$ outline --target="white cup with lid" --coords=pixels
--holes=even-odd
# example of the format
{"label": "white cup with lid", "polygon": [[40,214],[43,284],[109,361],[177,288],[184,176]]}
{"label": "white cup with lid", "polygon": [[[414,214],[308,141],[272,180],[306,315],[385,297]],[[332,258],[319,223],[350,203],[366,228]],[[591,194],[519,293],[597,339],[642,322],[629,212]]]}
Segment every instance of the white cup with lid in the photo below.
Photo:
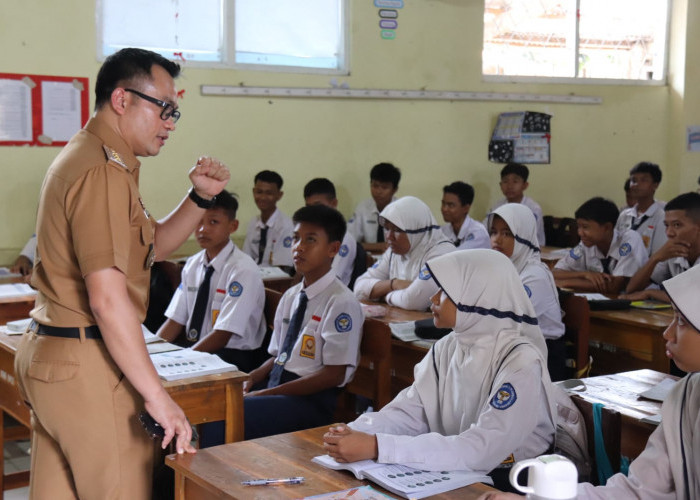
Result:
{"label": "white cup with lid", "polygon": [[[520,461],[513,466],[509,476],[511,485],[517,490],[526,494],[528,499],[537,500],[569,500],[576,499],[578,476],[576,466],[568,459],[560,455],[553,454],[551,455],[543,455],[539,457]],[[528,482],[527,486],[518,483],[518,474],[528,467]]]}

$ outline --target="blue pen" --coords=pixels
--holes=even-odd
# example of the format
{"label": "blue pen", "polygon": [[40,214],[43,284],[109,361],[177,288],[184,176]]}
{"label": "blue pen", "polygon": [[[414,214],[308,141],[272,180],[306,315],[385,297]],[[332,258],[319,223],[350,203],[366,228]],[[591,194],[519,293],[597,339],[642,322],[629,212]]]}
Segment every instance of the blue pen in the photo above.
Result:
{"label": "blue pen", "polygon": [[300,484],[304,482],[305,478],[300,476],[298,477],[281,478],[273,479],[260,479],[254,480],[242,481],[241,484],[247,486],[262,486],[266,485],[289,484]]}

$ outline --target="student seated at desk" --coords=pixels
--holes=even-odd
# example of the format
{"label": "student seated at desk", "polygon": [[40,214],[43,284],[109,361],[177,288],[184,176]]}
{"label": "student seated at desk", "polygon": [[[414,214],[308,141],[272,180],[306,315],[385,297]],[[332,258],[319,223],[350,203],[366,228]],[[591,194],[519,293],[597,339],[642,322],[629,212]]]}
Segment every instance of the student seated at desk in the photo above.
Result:
{"label": "student seated at desk", "polygon": [[230,238],[239,225],[236,216],[238,201],[224,189],[216,198],[214,207],[206,211],[195,233],[198,243],[203,250],[188,259],[183,269],[181,283],[165,313],[167,319],[156,334],[171,343],[184,333],[184,339],[179,343],[199,351],[215,353],[225,361],[234,364],[242,371],[248,372],[258,367],[266,357],[262,345],[266,330],[263,308],[265,299],[264,288],[259,269],[253,260],[234,245]]}
{"label": "student seated at desk", "polygon": [[291,220],[277,208],[276,204],[284,194],[282,190],[283,180],[279,173],[267,170],[257,173],[254,180],[253,194],[256,206],[260,211],[260,215],[256,216],[249,222],[246,232],[243,249],[259,266],[278,266],[287,271],[292,271],[292,256],[291,252],[293,225]]}
{"label": "student seated at desk", "polygon": [[332,422],[338,390],[351,380],[359,361],[359,349],[362,331],[363,315],[360,303],[351,292],[336,276],[332,266],[333,259],[339,250],[346,226],[343,216],[332,208],[321,205],[302,207],[294,215],[294,239],[293,250],[295,270],[303,276],[302,281],[285,292],[279,304],[274,321],[274,329],[268,351],[271,356],[261,367],[250,373],[251,379],[244,386],[245,438],[250,439],[314,427]]}
{"label": "student seated at desk", "polygon": [[394,201],[401,177],[401,171],[391,163],[382,162],[376,165],[370,170],[370,182],[371,198],[364,200],[358,204],[352,216],[348,221],[348,230],[358,242],[362,243],[367,251],[379,253],[385,251],[387,247],[383,231],[378,221],[379,214],[388,204]]}
{"label": "student seated at desk", "polygon": [[640,162],[630,170],[630,190],[636,201],[634,206],[621,211],[615,227],[619,232],[630,229],[639,233],[647,250],[648,256],[659,250],[666,241],[666,237],[663,228],[665,202],[654,200],[655,193],[661,181],[662,173],[658,165],[647,162]]}
{"label": "student seated at desk", "polygon": [[[578,500],[638,499],[655,500],[692,500],[700,498],[700,468],[697,463],[700,452],[700,373],[700,317],[700,309],[697,305],[697,298],[700,294],[700,267],[697,266],[663,283],[674,308],[674,319],[663,334],[667,342],[667,354],[684,370],[691,372],[677,383],[666,398],[661,409],[662,421],[649,438],[645,450],[630,464],[628,476],[620,473],[611,477],[604,486],[595,487],[587,483],[579,483],[577,495]],[[517,495],[498,493],[486,493],[478,500],[507,500],[523,498]]]}
{"label": "student seated at desk", "polygon": [[442,226],[442,230],[446,237],[459,249],[484,248],[490,248],[489,235],[484,225],[468,216],[474,197],[474,190],[472,186],[463,182],[457,181],[443,187],[443,195],[441,203],[441,213],[446,224]]}
{"label": "student seated at desk", "polygon": [[646,250],[639,234],[631,230],[620,232],[614,228],[619,214],[618,209],[612,201],[599,197],[595,197],[582,204],[575,213],[580,243],[555,265],[553,273],[557,286],[583,292],[598,292],[606,294],[616,294],[624,289],[629,279],[647,260]]}
{"label": "student seated at desk", "polygon": [[644,289],[652,283],[659,285],[664,281],[684,272],[689,268],[700,264],[700,194],[693,192],[682,194],[668,202],[664,208],[664,222],[666,229],[667,241],[661,248],[652,254],[648,262],[638,270],[630,279],[625,297],[631,300],[653,299],[669,303],[668,295],[661,289]]}
{"label": "student seated at desk", "polygon": [[528,208],[520,204],[507,204],[498,208],[488,216],[492,248],[509,257],[520,277],[524,288],[533,305],[539,326],[546,341],[548,350],[547,362],[550,377],[556,381],[567,378],[566,361],[566,345],[561,338],[565,332],[557,291],[551,271],[540,259],[540,252],[536,233],[537,229],[535,217]]}
{"label": "student seated at desk", "polygon": [[428,206],[418,198],[406,196],[388,205],[380,214],[379,222],[386,232],[389,246],[378,262],[357,279],[354,289],[355,295],[361,300],[384,300],[391,305],[410,310],[426,310],[430,303],[430,298],[437,290],[437,286],[430,278],[430,274],[425,264],[430,259],[455,250],[454,246],[444,235],[437,224]]}
{"label": "student seated at desk", "polygon": [[428,470],[470,470],[493,475],[497,487],[505,487],[512,462],[546,453],[553,446],[557,416],[556,404],[567,399],[558,397],[546,369],[546,347],[532,307],[514,267],[504,255],[490,250],[476,249],[458,251],[429,260],[427,265],[438,290],[431,300],[435,327],[454,329],[451,333],[439,340],[415,368],[415,382],[378,412],[364,414],[348,425],[335,424],[324,437],[324,448],[335,459],[342,462],[373,459],[381,463],[397,463]]}
{"label": "student seated at desk", "polygon": [[11,272],[15,273],[19,273],[25,276],[31,276],[37,247],[37,238],[35,233],[27,242],[21,251],[11,268]]}
{"label": "student seated at desk", "polygon": [[[542,210],[539,204],[524,194],[525,190],[529,187],[528,176],[529,178],[529,169],[525,165],[517,163],[508,163],[502,169],[500,173],[501,179],[500,184],[500,188],[504,196],[492,205],[489,211],[490,214],[497,208],[507,203],[519,203],[528,207],[533,213],[537,221],[537,237],[540,245],[546,245],[544,226],[544,222]],[[486,219],[483,225],[487,225]]]}
{"label": "student seated at desk", "polygon": [[[363,248],[360,246],[350,232],[346,231],[341,244],[339,252],[334,258],[332,266],[340,280],[351,289],[354,284],[354,282],[357,277],[366,271],[367,264],[366,263],[367,255]],[[325,178],[315,178],[308,182],[304,188],[304,193],[305,203],[307,206],[320,204],[336,209],[338,203],[334,184],[329,180]]]}

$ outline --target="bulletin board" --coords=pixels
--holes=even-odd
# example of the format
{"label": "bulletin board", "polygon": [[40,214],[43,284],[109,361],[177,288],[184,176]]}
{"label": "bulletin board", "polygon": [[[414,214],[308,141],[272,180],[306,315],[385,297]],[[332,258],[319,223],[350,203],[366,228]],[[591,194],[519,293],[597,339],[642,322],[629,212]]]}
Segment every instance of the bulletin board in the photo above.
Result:
{"label": "bulletin board", "polygon": [[534,164],[550,164],[550,156],[551,130],[550,125],[551,115],[537,112],[524,111],[522,112],[508,112],[500,114],[492,135],[488,151],[489,161],[500,163],[512,162]]}
{"label": "bulletin board", "polygon": [[88,120],[89,110],[88,77],[72,77],[0,73],[0,146],[28,145],[33,146],[63,146]]}

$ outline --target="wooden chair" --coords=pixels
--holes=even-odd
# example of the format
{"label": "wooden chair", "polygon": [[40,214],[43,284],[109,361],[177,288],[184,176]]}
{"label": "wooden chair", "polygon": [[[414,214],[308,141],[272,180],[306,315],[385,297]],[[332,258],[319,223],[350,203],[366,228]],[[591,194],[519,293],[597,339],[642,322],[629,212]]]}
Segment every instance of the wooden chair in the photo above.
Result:
{"label": "wooden chair", "polygon": [[264,313],[268,330],[271,331],[274,327],[274,320],[277,308],[283,294],[282,292],[266,287],[265,290],[265,296]]}
{"label": "wooden chair", "polygon": [[[545,233],[546,245],[557,247],[573,247],[580,241],[577,233],[577,225],[575,219],[566,217],[557,217],[548,215],[543,217],[543,221]],[[543,246],[545,243],[541,242]]]}
{"label": "wooden chair", "polygon": [[[371,400],[373,409],[377,411],[391,401],[391,336],[379,325],[371,325],[379,321],[370,318],[365,321],[360,349],[360,363],[351,382],[347,384],[339,395],[336,410],[336,420],[346,422],[354,420],[357,415],[355,405],[358,396]],[[377,329],[372,326],[379,326]]]}
{"label": "wooden chair", "polygon": [[565,327],[564,339],[567,345],[567,366],[573,369],[573,378],[579,378],[587,376],[591,366],[588,349],[589,345],[590,317],[590,310],[588,302],[585,298],[568,293],[560,293],[560,305],[564,313],[563,320]]}
{"label": "wooden chair", "polygon": [[[603,406],[601,414],[601,427],[604,447],[611,465],[614,472],[620,471],[621,453],[621,433],[622,425],[620,412],[604,407]],[[591,468],[591,473],[590,482],[596,485],[599,485],[598,474],[598,464],[596,460],[595,447],[595,439],[593,411],[593,404],[578,395],[572,395],[571,398],[574,403],[582,414],[586,430]]]}

